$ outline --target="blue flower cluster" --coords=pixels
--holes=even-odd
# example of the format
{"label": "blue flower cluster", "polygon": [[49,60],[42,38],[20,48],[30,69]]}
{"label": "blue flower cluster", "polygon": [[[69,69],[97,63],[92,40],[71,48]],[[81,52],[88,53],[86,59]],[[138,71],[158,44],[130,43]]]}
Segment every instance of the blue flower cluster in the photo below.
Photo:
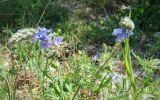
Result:
{"label": "blue flower cluster", "polygon": [[61,42],[62,44],[63,36],[56,36],[58,37],[54,36],[53,37],[53,41],[51,40],[49,35],[46,34],[53,31],[50,29],[49,30],[45,28],[42,27],[42,28],[39,27],[36,32],[34,36],[34,39],[39,40],[40,40],[40,47],[41,49],[44,48],[46,49],[53,46],[53,45],[57,45],[55,46],[60,47]]}
{"label": "blue flower cluster", "polygon": [[112,35],[118,36],[117,37],[116,41],[117,40],[118,41],[122,41],[129,37],[129,36],[135,34],[131,31],[123,28],[116,28],[118,29],[114,29]]}

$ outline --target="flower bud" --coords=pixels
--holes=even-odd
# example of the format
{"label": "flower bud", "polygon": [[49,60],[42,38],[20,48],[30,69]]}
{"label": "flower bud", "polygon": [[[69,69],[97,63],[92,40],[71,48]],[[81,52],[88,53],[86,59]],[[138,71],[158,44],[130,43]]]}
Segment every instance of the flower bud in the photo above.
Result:
{"label": "flower bud", "polygon": [[119,24],[120,26],[128,30],[133,30],[135,27],[135,25],[133,21],[129,18],[127,17],[123,17],[125,18],[122,18]]}

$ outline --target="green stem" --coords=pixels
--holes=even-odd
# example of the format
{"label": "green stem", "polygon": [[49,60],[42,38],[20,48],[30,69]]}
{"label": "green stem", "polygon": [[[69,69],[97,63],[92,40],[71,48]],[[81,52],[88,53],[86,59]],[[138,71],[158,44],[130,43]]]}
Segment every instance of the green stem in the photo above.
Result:
{"label": "green stem", "polygon": [[125,51],[124,56],[126,71],[128,76],[130,80],[131,84],[134,94],[136,93],[136,89],[135,80],[133,73],[131,62],[130,49],[129,43],[129,39],[130,38],[126,39],[125,44]]}
{"label": "green stem", "polygon": [[131,18],[131,8],[129,11],[129,18]]}
{"label": "green stem", "polygon": [[6,79],[6,81],[5,79],[7,89],[8,95],[8,99],[11,100],[12,100],[11,91],[10,90],[9,83],[8,74]]}

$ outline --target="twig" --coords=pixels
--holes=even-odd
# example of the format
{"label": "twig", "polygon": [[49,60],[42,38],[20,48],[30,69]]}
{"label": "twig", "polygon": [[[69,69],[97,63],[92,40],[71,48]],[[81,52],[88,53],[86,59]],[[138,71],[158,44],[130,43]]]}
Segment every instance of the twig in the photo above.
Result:
{"label": "twig", "polygon": [[37,26],[36,24],[37,28],[44,14],[50,3],[50,0],[49,0],[46,6],[41,15],[39,20],[38,21]]}
{"label": "twig", "polygon": [[107,59],[106,59],[103,65],[101,66],[100,67],[98,71],[96,73],[97,76],[99,73],[103,68],[110,59],[111,59],[112,55]]}
{"label": "twig", "polygon": [[73,100],[74,100],[79,91],[81,87],[79,86],[77,89],[77,90],[74,95],[72,99]]}
{"label": "twig", "polygon": [[118,49],[121,47],[119,47],[121,44],[121,42],[120,42],[116,44],[114,49],[108,59],[107,58],[102,66],[101,65],[98,71],[97,70],[96,75],[100,74],[99,73],[110,59],[112,58],[112,56],[116,54]]}

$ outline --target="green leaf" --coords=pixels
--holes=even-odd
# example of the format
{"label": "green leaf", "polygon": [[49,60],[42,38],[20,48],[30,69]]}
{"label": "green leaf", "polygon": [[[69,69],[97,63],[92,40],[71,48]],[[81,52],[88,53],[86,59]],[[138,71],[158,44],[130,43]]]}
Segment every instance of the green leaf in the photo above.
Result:
{"label": "green leaf", "polygon": [[98,94],[100,90],[101,89],[107,86],[112,78],[113,77],[106,78],[106,77],[105,75],[101,82],[97,90],[96,91]]}

